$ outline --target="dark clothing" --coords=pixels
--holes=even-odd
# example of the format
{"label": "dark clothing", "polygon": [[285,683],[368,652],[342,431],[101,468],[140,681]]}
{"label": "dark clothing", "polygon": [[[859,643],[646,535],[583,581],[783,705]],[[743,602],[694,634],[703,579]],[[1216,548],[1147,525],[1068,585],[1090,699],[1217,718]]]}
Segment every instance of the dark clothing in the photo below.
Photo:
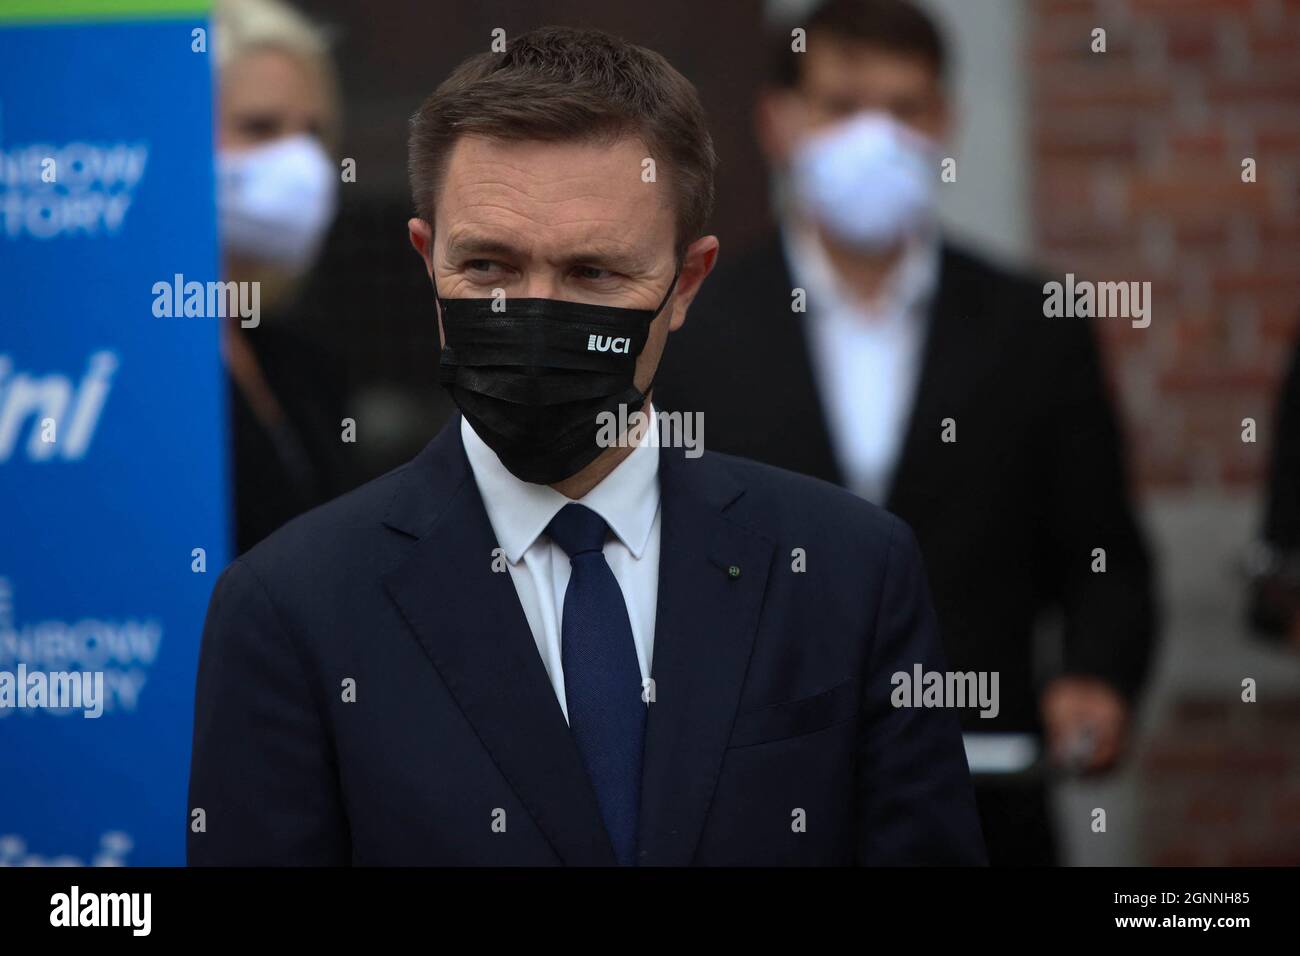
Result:
{"label": "dark clothing", "polygon": [[[1000,714],[988,720],[975,707],[961,711],[964,730],[1041,733],[1038,698],[1044,677],[1035,666],[1034,631],[1041,611],[1055,608],[1064,619],[1063,672],[1100,677],[1133,699],[1149,667],[1156,625],[1151,563],[1127,497],[1121,439],[1104,387],[1097,348],[1086,320],[1044,317],[1042,282],[1010,274],[951,246],[944,246],[913,407],[885,506],[914,528],[930,576],[946,655],[953,670],[999,673]],[[654,396],[659,408],[703,413],[707,446],[843,484],[801,314],[791,311],[793,281],[779,241],[774,240],[708,278],[682,329],[668,341]],[[976,793],[991,861],[998,865],[1052,864],[1057,859],[1045,785],[1041,781],[976,777]],[[1105,573],[1092,571],[1096,548],[1105,550]],[[954,426],[956,442],[943,441],[946,419]],[[872,401],[872,383],[863,381],[861,402]]]}
{"label": "dark clothing", "polygon": [[263,321],[259,327],[235,334],[244,334],[256,356],[267,384],[284,412],[285,421],[275,424],[261,421],[231,377],[226,377],[231,419],[233,492],[236,554],[242,554],[288,520],[335,497],[348,487],[342,438],[346,390],[344,365],[324,350],[292,332]]}
{"label": "dark clothing", "polygon": [[1051,813],[1048,790],[1040,781],[980,776],[976,781],[976,800],[991,866],[1053,866],[1059,863],[1058,842]]}
{"label": "dark clothing", "polygon": [[[1038,731],[1038,679],[1032,667],[1032,637],[1039,610],[1052,606],[1064,612],[1064,672],[1100,677],[1130,697],[1137,693],[1148,667],[1155,626],[1151,565],[1127,498],[1120,435],[1104,388],[1097,349],[1085,319],[1044,318],[1042,283],[1009,274],[952,247],[944,247],[911,420],[885,506],[915,529],[929,573],[947,656],[954,670],[1000,672],[1001,714],[990,720],[971,709],[963,713],[965,729],[976,731]],[[791,312],[793,282],[779,244],[774,241],[707,279],[683,329],[669,338],[653,398],[659,408],[703,413],[707,447],[842,483],[803,327],[804,314]],[[1092,571],[1095,548],[1105,548],[1106,573]],[[954,420],[956,442],[942,441],[944,419]],[[862,402],[871,402],[871,382],[862,382]]]}
{"label": "dark clothing", "polygon": [[[462,445],[459,415],[408,465],[290,523],[228,567],[215,587],[201,647],[189,805],[206,809],[206,832],[187,835],[192,864],[612,864],[616,859],[589,782],[509,575],[493,567],[495,537]],[[900,520],[832,485],[714,452],[689,460],[678,450],[660,450],[661,553],[652,673],[655,691],[645,731],[637,858],[640,865],[984,863],[985,857],[956,716],[947,708],[893,707],[891,674],[945,668],[915,538]],[[795,571],[790,552],[803,547],[807,570]]]}
{"label": "dark clothing", "polygon": [[1300,346],[1299,342],[1279,395],[1262,536],[1267,552],[1262,566],[1253,568],[1249,605],[1249,622],[1260,635],[1272,639],[1284,639],[1292,633],[1300,616]]}
{"label": "dark clothing", "polygon": [[1297,343],[1279,398],[1276,417],[1276,431],[1271,460],[1264,539],[1282,551],[1300,552],[1300,343]]}

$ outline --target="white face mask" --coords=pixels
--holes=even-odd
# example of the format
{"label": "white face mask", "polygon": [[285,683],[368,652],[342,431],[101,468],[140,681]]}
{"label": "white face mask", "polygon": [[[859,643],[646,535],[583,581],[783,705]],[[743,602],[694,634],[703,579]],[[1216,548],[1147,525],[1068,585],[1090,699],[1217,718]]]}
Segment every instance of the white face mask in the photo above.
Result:
{"label": "white face mask", "polygon": [[313,137],[302,133],[244,150],[219,152],[217,159],[217,194],[221,241],[224,252],[298,271],[309,266],[336,211],[337,172],[322,145]]}
{"label": "white face mask", "polygon": [[864,249],[883,249],[897,243],[933,221],[935,205],[934,183],[939,175],[937,144],[883,113],[865,112],[808,137],[796,148],[791,167],[793,195],[800,208],[842,241]]}

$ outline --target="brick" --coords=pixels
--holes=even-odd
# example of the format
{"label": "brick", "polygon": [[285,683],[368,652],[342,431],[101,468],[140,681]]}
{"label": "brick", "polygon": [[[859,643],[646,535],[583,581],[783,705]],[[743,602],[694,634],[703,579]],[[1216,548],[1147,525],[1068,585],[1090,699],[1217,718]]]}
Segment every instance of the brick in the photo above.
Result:
{"label": "brick", "polygon": [[1256,490],[1258,486],[1260,473],[1267,465],[1267,460],[1261,445],[1242,445],[1242,449],[1259,449],[1250,451],[1243,451],[1240,457],[1229,455],[1221,464],[1219,479],[1226,489],[1232,491]]}
{"label": "brick", "polygon": [[1275,65],[1284,66],[1295,62],[1300,55],[1300,30],[1292,23],[1282,30],[1268,24],[1255,23],[1251,25],[1248,35],[1248,42],[1252,65]]}
{"label": "brick", "polygon": [[1203,16],[1171,21],[1162,28],[1166,53],[1171,62],[1181,65],[1201,65],[1214,62],[1218,55],[1219,47],[1218,35],[1219,23],[1217,18]]}
{"label": "brick", "polygon": [[1164,393],[1226,393],[1231,394],[1251,389],[1266,390],[1275,378],[1268,369],[1256,366],[1236,368],[1226,368],[1213,363],[1208,365],[1179,367],[1167,370],[1157,376],[1158,385]]}
{"label": "brick", "polygon": [[[1030,65],[1052,69],[1068,64],[1072,68],[1080,68],[1096,72],[1119,69],[1132,69],[1138,50],[1133,35],[1127,30],[1116,27],[1098,16],[1061,18],[1045,21],[1031,34]],[[1093,51],[1093,30],[1099,27],[1107,29],[1105,53]]]}
{"label": "brick", "polygon": [[1200,847],[1186,843],[1165,847],[1151,853],[1149,861],[1150,865],[1161,867],[1189,867],[1206,866],[1209,862],[1204,852]]}
{"label": "brick", "polygon": [[[1190,160],[1198,164],[1207,165],[1212,161],[1222,162],[1229,159],[1227,137],[1221,129],[1202,129],[1204,130],[1172,132],[1168,137],[1167,143],[1175,162]],[[1238,161],[1235,165],[1238,170],[1240,157],[1234,157]]]}
{"label": "brick", "polygon": [[1088,163],[1056,163],[1049,169],[1040,171],[1033,182],[1033,200],[1044,211],[1055,209],[1082,209],[1091,212],[1094,205],[1093,193],[1097,180],[1096,169]]}
{"label": "brick", "polygon": [[1128,0],[1128,8],[1137,15],[1166,16],[1177,16],[1182,17],[1199,13],[1230,14],[1248,14],[1254,11],[1255,0]]}
{"label": "brick", "polygon": [[1108,248],[1116,239],[1116,231],[1112,226],[1071,216],[1056,216],[1048,214],[1041,217],[1038,223],[1037,243],[1044,255],[1052,259],[1054,251],[1076,249],[1091,250]]}
{"label": "brick", "polygon": [[1194,797],[1189,803],[1185,816],[1187,823],[1195,825],[1228,826],[1239,822],[1243,816],[1243,809],[1240,799],[1220,794],[1218,795],[1201,795]]}
{"label": "brick", "polygon": [[1254,843],[1246,842],[1235,844],[1228,849],[1224,862],[1226,866],[1268,866],[1287,867],[1300,865],[1300,838],[1293,836],[1288,841],[1276,840]]}
{"label": "brick", "polygon": [[[1262,163],[1273,161],[1283,161],[1290,164],[1300,152],[1300,122],[1295,122],[1294,117],[1290,123],[1257,121],[1253,124],[1254,150],[1255,158]],[[1234,157],[1239,164],[1242,157]]]}
{"label": "brick", "polygon": [[[1061,69],[1052,71],[1036,85],[1034,105],[1049,111],[1069,110],[1082,111],[1093,109],[1128,109],[1138,111],[1161,111],[1169,109],[1174,103],[1172,81],[1168,78],[1141,78],[1118,71],[1099,72],[1086,69]],[[1076,120],[1081,123],[1086,121],[1086,117],[1076,116]]]}
{"label": "brick", "polygon": [[1233,774],[1245,776],[1252,775],[1271,777],[1283,777],[1294,763],[1293,755],[1283,750],[1263,749],[1254,750],[1244,746],[1232,747],[1224,756],[1222,767]]}
{"label": "brick", "polygon": [[1191,213],[1180,216],[1171,223],[1175,242],[1181,246],[1187,246],[1219,244],[1226,244],[1229,239],[1229,231],[1227,225],[1221,216],[1203,213],[1199,214]]}
{"label": "brick", "polygon": [[1280,69],[1253,69],[1244,76],[1212,78],[1205,86],[1206,101],[1212,108],[1235,109],[1247,105],[1277,105],[1292,107],[1300,104],[1300,69],[1288,66]]}
{"label": "brick", "polygon": [[1144,769],[1152,774],[1161,775],[1197,773],[1218,765],[1222,753],[1222,749],[1210,743],[1183,745],[1166,743],[1153,744],[1144,755]]}
{"label": "brick", "polygon": [[1227,334],[1222,322],[1217,316],[1200,315],[1192,316],[1183,315],[1179,318],[1174,328],[1177,350],[1176,354],[1180,365],[1195,361],[1199,357],[1209,354],[1216,354],[1224,348]]}
{"label": "brick", "polygon": [[1053,269],[1049,271],[1048,278],[1064,282],[1066,273],[1073,273],[1078,281],[1086,279],[1092,281],[1153,281],[1152,296],[1159,299],[1157,283],[1167,277],[1142,258],[1139,245],[1133,232],[1116,234],[1109,245],[1073,245],[1059,247],[1052,256]]}
{"label": "brick", "polygon": [[1300,303],[1300,276],[1295,272],[1282,272],[1270,274],[1259,272],[1231,271],[1215,276],[1212,282],[1212,288],[1215,295],[1224,297],[1236,295],[1253,296],[1272,294],[1281,294],[1294,296],[1296,301]]}
{"label": "brick", "polygon": [[1133,176],[1128,185],[1130,209],[1136,213],[1161,213],[1178,214],[1216,212],[1226,214],[1247,211],[1261,212],[1270,206],[1272,200],[1267,191],[1241,181],[1239,168],[1225,162],[1222,166],[1210,165],[1185,166],[1157,174],[1145,173]]}
{"label": "brick", "polygon": [[1284,221],[1272,220],[1267,220],[1255,224],[1262,242],[1274,248],[1285,248],[1291,250],[1286,254],[1291,256],[1293,261],[1300,257],[1300,222],[1288,219]]}
{"label": "brick", "polygon": [[1094,127],[1086,127],[1074,133],[1066,133],[1040,127],[1035,130],[1033,138],[1033,151],[1039,162],[1062,161],[1110,161],[1128,163],[1135,163],[1139,157],[1139,145],[1137,137],[1131,132],[1114,135],[1098,134]]}
{"label": "brick", "polygon": [[1097,0],[1036,0],[1029,7],[1029,12],[1041,21],[1049,23],[1065,17],[1087,16],[1094,18],[1099,14]]}

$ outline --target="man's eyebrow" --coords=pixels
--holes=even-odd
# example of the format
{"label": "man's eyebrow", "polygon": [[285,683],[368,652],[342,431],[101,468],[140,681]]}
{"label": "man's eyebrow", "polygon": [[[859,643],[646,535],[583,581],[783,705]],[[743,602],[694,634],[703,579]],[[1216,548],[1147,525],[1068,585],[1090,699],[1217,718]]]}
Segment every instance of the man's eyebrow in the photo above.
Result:
{"label": "man's eyebrow", "polygon": [[479,236],[454,236],[449,239],[445,254],[449,259],[467,255],[488,256],[498,256],[511,259],[516,259],[522,257],[522,251],[505,241]]}
{"label": "man's eyebrow", "polygon": [[[617,271],[633,273],[645,270],[645,257],[619,244],[604,244],[596,243],[577,248],[563,257],[566,265],[597,264]],[[516,261],[524,257],[524,252],[507,241],[484,236],[465,235],[449,237],[445,255],[449,260],[470,256],[496,257]]]}
{"label": "man's eyebrow", "polygon": [[637,254],[623,246],[615,245],[592,245],[576,250],[565,257],[568,264],[597,264],[622,272],[634,273],[644,270],[644,256]]}

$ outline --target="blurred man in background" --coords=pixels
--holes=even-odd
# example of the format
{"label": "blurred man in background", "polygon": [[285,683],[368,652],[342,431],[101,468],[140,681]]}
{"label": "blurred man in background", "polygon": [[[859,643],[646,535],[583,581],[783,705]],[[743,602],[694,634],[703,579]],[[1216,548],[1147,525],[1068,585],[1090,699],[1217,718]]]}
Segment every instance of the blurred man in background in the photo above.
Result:
{"label": "blurred man in background", "polygon": [[225,281],[258,282],[260,307],[267,314],[246,325],[237,316],[226,319],[222,347],[230,381],[237,554],[245,551],[289,519],[345,490],[341,434],[346,385],[346,367],[298,329],[294,311],[301,282],[316,258],[335,213],[339,173],[330,153],[337,148],[340,120],[334,68],[323,33],[301,14],[276,0],[219,0],[213,12],[218,69],[217,139],[218,212]]}
{"label": "blurred man in background", "polygon": [[[1155,628],[1151,565],[1128,500],[1120,434],[1105,391],[1097,348],[1085,319],[1045,319],[1041,281],[1006,272],[943,240],[934,217],[944,138],[950,129],[945,43],[931,19],[908,0],[830,0],[774,35],[774,74],[756,110],[760,142],[774,170],[780,235],[716,275],[698,298],[691,322],[668,349],[656,396],[665,408],[704,413],[711,447],[835,481],[897,513],[916,530],[928,566],[950,666],[956,671],[998,672],[1001,712],[990,720],[969,709],[962,715],[967,733],[1011,734],[1013,743],[1044,738],[1051,761],[1094,773],[1114,766],[1125,746],[1136,699],[1147,670]],[[1041,775],[976,778],[981,817],[993,864],[1053,864],[1057,854]],[[1035,668],[1035,623],[1045,609],[1063,616],[1063,660],[1047,680]],[[806,52],[799,52],[794,26],[806,30]]]}

